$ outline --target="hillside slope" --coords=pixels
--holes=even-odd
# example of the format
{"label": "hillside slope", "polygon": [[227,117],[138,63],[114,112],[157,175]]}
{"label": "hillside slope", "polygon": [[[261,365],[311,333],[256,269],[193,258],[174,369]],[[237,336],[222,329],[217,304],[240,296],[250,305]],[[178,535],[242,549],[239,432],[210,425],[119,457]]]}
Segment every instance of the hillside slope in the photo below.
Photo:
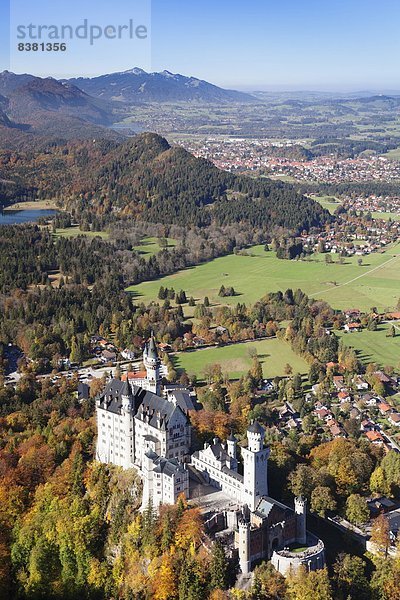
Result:
{"label": "hillside slope", "polygon": [[221,171],[207,160],[196,158],[180,147],[171,147],[165,139],[155,134],[145,133],[120,143],[102,140],[96,141],[43,146],[34,153],[18,156],[7,154],[2,159],[8,181],[18,177],[18,182],[24,181],[27,189],[34,189],[39,197],[56,198],[78,218],[92,222],[94,218],[104,221],[133,217],[149,222],[203,227],[212,224],[245,223],[249,226],[266,228],[281,227],[296,232],[325,224],[331,217],[319,204],[297,193],[291,185],[264,179],[258,180]]}
{"label": "hillside slope", "polygon": [[28,134],[39,135],[44,135],[67,139],[95,137],[99,135],[117,137],[116,133],[107,131],[104,126],[108,125],[112,122],[111,109],[105,102],[91,97],[77,87],[67,83],[62,83],[52,78],[41,78],[30,75],[19,75],[5,71],[0,76],[0,105],[3,115],[0,124],[0,142],[16,147],[20,142],[24,143],[24,137],[16,134],[14,139],[8,130],[11,121],[14,127]]}

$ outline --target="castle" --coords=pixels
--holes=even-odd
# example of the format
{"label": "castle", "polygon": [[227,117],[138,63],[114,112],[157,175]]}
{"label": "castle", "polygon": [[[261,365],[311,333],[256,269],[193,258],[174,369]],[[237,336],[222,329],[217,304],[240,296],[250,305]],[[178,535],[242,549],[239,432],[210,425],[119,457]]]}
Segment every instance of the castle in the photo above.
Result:
{"label": "castle", "polygon": [[143,481],[143,508],[151,501],[156,510],[160,504],[174,504],[181,494],[190,499],[190,477],[196,477],[207,486],[221,491],[234,506],[218,512],[210,522],[219,524],[219,529],[231,528],[242,573],[249,573],[254,565],[261,560],[270,559],[278,570],[285,574],[289,569],[305,563],[309,569],[324,567],[324,548],[322,542],[306,531],[306,502],[300,498],[296,498],[294,510],[269,497],[267,472],[270,449],[264,445],[265,429],[256,421],[247,428],[247,446],[240,446],[241,466],[239,462],[237,440],[232,433],[224,443],[216,438],[199,450],[192,452],[189,413],[194,407],[189,391],[181,386],[169,385],[162,387],[161,363],[153,335],[142,353],[145,371],[138,373],[128,373],[121,379],[112,379],[96,399],[97,435],[96,457],[100,462],[114,464],[126,469],[136,467]]}
{"label": "castle", "polygon": [[169,390],[167,398],[160,396],[161,388],[161,363],[153,336],[145,348],[143,357],[146,373],[127,374],[123,380],[113,379],[106,386],[104,391],[96,399],[97,427],[98,431],[96,457],[100,462],[111,463],[128,469],[136,466],[142,477],[144,486],[143,495],[143,503],[152,497],[155,508],[162,503],[174,503],[181,493],[188,497],[189,479],[185,458],[189,455],[191,443],[191,430],[185,403],[191,408],[190,395],[179,390]]}

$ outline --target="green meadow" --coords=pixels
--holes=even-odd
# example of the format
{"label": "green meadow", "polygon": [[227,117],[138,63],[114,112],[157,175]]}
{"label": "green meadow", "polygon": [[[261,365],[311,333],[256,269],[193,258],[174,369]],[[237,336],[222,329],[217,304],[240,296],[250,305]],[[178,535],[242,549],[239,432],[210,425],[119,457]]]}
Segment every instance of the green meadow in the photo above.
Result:
{"label": "green meadow", "polygon": [[[324,208],[328,210],[332,215],[340,205],[340,201],[335,198],[331,196],[320,196],[312,194],[311,193],[310,197],[317,202]],[[398,213],[383,212],[373,211],[371,214],[373,218],[387,220],[392,219],[392,221],[396,221],[400,220],[400,214]]]}
{"label": "green meadow", "polygon": [[217,363],[221,365],[222,372],[232,379],[238,379],[250,369],[252,361],[250,352],[255,350],[262,364],[265,377],[283,376],[285,365],[290,364],[294,372],[304,374],[308,373],[309,368],[306,362],[294,353],[286,342],[275,338],[250,342],[244,342],[221,347],[204,348],[175,354],[171,357],[178,372],[184,370],[190,375],[195,374],[199,379],[203,379],[205,366]]}
{"label": "green meadow", "polygon": [[400,160],[400,147],[393,149],[382,155],[382,156],[395,160]]}
{"label": "green meadow", "polygon": [[351,347],[355,349],[359,360],[366,364],[375,362],[382,367],[389,365],[396,367],[400,364],[400,323],[394,323],[396,333],[396,337],[387,337],[387,333],[391,324],[380,324],[377,331],[372,331],[364,330],[356,333],[334,332],[342,339],[346,346]]}
{"label": "green meadow", "polygon": [[[159,238],[153,237],[146,237],[141,240],[140,244],[134,247],[137,252],[147,258],[156,254],[162,249],[159,242]],[[175,239],[170,238],[166,238],[168,248],[174,247],[177,243]]]}
{"label": "green meadow", "polygon": [[381,212],[375,211],[371,213],[371,214],[373,218],[387,220],[391,219],[393,221],[399,221],[400,219],[400,213],[386,212]]}
{"label": "green meadow", "polygon": [[212,305],[221,304],[218,292],[223,283],[225,287],[234,286],[237,296],[223,299],[223,303],[233,305],[240,301],[249,304],[256,302],[268,292],[273,291],[299,288],[314,298],[327,300],[335,309],[346,309],[356,307],[366,311],[375,305],[380,310],[393,309],[397,304],[400,294],[400,244],[388,248],[385,253],[377,253],[364,257],[362,266],[358,266],[358,257],[348,258],[342,266],[338,262],[338,257],[333,255],[334,264],[326,264],[324,255],[316,255],[305,261],[293,261],[277,259],[274,251],[265,252],[262,246],[256,246],[248,250],[246,255],[228,255],[198,266],[179,271],[175,274],[127,288],[138,300],[146,302],[157,300],[158,290],[162,286],[186,291],[188,297],[192,296],[201,303],[207,295]]}
{"label": "green meadow", "polygon": [[310,198],[319,203],[322,207],[326,209],[332,214],[333,214],[336,209],[340,206],[340,202],[336,198],[332,196],[322,195],[321,196],[313,194],[310,194]]}
{"label": "green meadow", "polygon": [[53,234],[55,238],[60,237],[64,237],[69,238],[76,237],[82,235],[88,237],[100,237],[106,240],[109,236],[108,233],[103,231],[99,232],[91,231],[84,231],[80,230],[79,226],[75,226],[62,229],[57,229],[55,233]]}

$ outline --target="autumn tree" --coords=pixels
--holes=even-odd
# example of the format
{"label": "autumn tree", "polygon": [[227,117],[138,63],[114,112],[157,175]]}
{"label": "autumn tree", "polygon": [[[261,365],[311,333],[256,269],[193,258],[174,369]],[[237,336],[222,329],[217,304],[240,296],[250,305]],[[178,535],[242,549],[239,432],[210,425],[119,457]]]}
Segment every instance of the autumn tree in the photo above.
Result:
{"label": "autumn tree", "polygon": [[198,508],[186,509],[181,518],[175,533],[175,543],[177,547],[187,551],[191,547],[196,548],[200,543],[203,532],[203,524],[200,511]]}
{"label": "autumn tree", "polygon": [[381,553],[382,553],[386,559],[390,545],[390,530],[389,523],[386,517],[382,513],[374,520],[371,529],[371,534],[370,541],[377,549]]}
{"label": "autumn tree", "polygon": [[348,498],[346,502],[346,518],[352,523],[356,525],[360,525],[368,521],[370,515],[368,506],[366,500],[361,496],[357,494],[351,494]]}
{"label": "autumn tree", "polygon": [[326,569],[321,569],[307,573],[306,568],[302,565],[295,573],[291,573],[287,579],[288,588],[288,592],[287,596],[288,600],[333,600],[328,574]]}
{"label": "autumn tree", "polygon": [[273,566],[270,562],[266,563],[263,563],[255,568],[254,573],[253,585],[251,591],[252,597],[258,600],[283,600],[286,595],[287,587],[285,579]]}
{"label": "autumn tree", "polygon": [[173,556],[173,551],[163,554],[160,567],[156,574],[156,577],[153,582],[153,596],[154,600],[170,600],[176,597],[177,591],[177,574],[174,567]]}
{"label": "autumn tree", "polygon": [[334,565],[335,581],[338,600],[368,600],[371,596],[371,592],[366,575],[366,565],[360,557],[342,553],[344,554],[340,554]]}
{"label": "autumn tree", "polygon": [[295,470],[290,473],[289,478],[289,486],[292,492],[296,496],[302,496],[310,498],[314,484],[313,473],[313,469],[306,465],[302,464],[297,466]]}
{"label": "autumn tree", "polygon": [[387,481],[385,472],[383,467],[379,464],[371,474],[369,486],[371,491],[380,495],[391,495],[391,487],[388,481]]}
{"label": "autumn tree", "polygon": [[313,489],[311,496],[311,510],[319,515],[324,518],[327,511],[334,511],[336,508],[336,502],[333,496],[332,492],[330,488],[326,486],[318,486]]}

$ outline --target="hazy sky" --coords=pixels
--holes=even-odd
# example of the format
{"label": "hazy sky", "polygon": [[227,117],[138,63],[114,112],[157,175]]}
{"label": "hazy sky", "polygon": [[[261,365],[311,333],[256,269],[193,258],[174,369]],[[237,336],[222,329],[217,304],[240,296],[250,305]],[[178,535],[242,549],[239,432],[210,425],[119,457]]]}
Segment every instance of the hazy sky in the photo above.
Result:
{"label": "hazy sky", "polygon": [[[113,40],[99,41],[97,48],[76,44],[62,57],[45,55],[33,57],[15,50],[17,40],[11,39],[12,55],[11,66],[7,54],[6,32],[9,21],[6,10],[7,0],[0,0],[3,12],[0,24],[0,38],[3,42],[0,67],[46,75],[74,74],[89,75],[107,71],[118,71],[140,66],[148,70],[168,70],[196,76],[224,86],[253,89],[370,89],[381,90],[400,89],[399,72],[400,42],[400,0],[268,0],[196,0],[151,0],[151,28],[148,46]],[[137,18],[139,4],[145,5],[145,0],[132,1],[70,0],[64,3],[46,0],[10,0],[15,23],[22,23],[33,14],[37,22],[52,23],[57,17],[59,22],[76,24],[86,18],[99,25],[123,23],[130,17]]]}

